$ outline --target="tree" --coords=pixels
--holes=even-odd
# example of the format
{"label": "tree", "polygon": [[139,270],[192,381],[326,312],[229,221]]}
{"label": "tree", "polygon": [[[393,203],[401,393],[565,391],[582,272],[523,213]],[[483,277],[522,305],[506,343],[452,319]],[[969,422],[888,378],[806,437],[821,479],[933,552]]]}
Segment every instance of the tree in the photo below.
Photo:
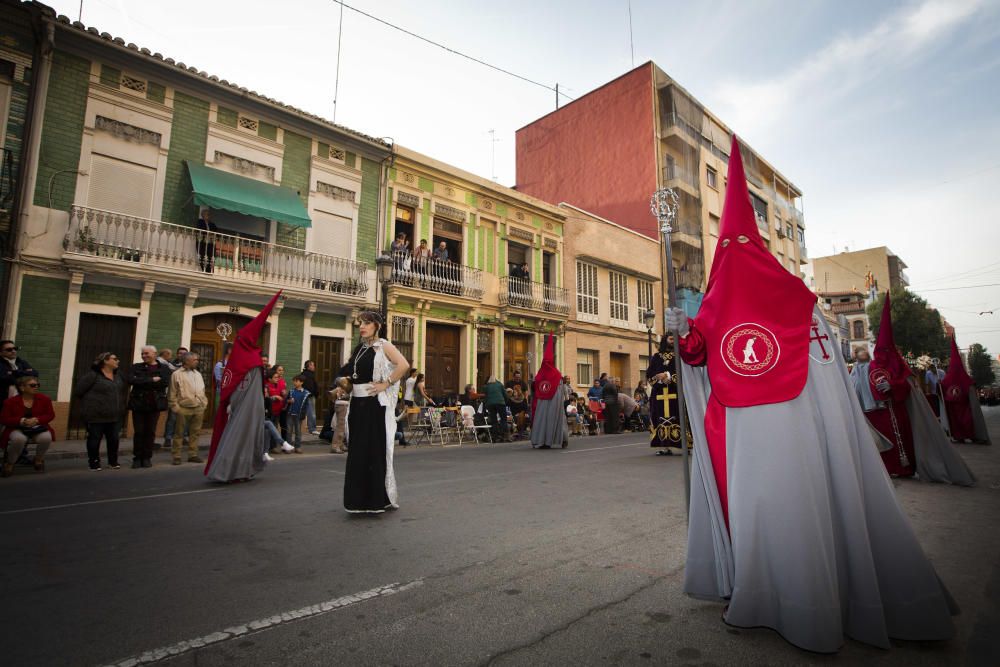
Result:
{"label": "tree", "polygon": [[977,387],[980,387],[992,385],[996,378],[992,366],[992,359],[984,346],[977,343],[971,345],[968,355],[968,362],[970,370],[970,374]]}
{"label": "tree", "polygon": [[[905,354],[910,353],[916,357],[923,355],[939,358],[944,364],[950,355],[950,343],[944,332],[942,320],[938,311],[929,307],[924,299],[904,289],[898,289],[891,292],[891,312],[895,342],[901,353]],[[867,309],[870,328],[876,338],[878,333],[885,297],[883,293]]]}

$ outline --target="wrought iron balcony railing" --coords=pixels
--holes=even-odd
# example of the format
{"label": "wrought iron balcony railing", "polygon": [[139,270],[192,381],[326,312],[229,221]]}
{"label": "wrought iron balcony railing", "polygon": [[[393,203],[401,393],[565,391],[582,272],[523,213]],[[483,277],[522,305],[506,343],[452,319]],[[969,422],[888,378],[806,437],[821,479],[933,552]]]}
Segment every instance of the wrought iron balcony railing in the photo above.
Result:
{"label": "wrought iron balcony railing", "polygon": [[367,291],[367,263],[316,253],[219,232],[212,232],[93,208],[74,206],[70,212],[69,227],[62,246],[67,254],[89,256],[117,262],[130,263],[161,269],[172,269],[230,279],[242,282],[324,291],[362,297]]}
{"label": "wrought iron balcony railing", "polygon": [[417,257],[408,252],[392,252],[393,267],[390,282],[397,285],[479,300],[484,294],[483,271],[456,262],[425,257]]}
{"label": "wrought iron balcony railing", "polygon": [[499,303],[502,308],[506,306],[565,315],[569,314],[569,303],[568,290],[516,277],[507,276],[500,278]]}

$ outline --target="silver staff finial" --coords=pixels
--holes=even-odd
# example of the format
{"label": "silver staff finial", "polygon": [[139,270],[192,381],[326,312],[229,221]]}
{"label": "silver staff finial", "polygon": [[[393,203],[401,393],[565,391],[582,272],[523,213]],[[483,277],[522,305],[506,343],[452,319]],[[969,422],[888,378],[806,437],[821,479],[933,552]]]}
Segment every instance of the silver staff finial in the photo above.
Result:
{"label": "silver staff finial", "polygon": [[233,333],[233,327],[229,323],[223,322],[216,327],[216,330],[222,339],[223,342],[227,342],[228,337]]}
{"label": "silver staff finial", "polygon": [[679,206],[679,200],[678,196],[674,190],[670,188],[662,188],[655,191],[651,197],[650,206],[651,213],[656,217],[660,225],[659,231],[664,234],[668,234],[672,232],[672,224],[676,217]]}

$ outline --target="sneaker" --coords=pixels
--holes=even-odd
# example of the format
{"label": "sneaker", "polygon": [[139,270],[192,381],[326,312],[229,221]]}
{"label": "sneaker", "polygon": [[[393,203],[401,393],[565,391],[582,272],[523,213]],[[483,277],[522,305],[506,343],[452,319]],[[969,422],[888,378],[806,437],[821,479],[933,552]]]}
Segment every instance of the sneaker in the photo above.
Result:
{"label": "sneaker", "polygon": [[264,461],[267,462],[271,462],[275,459],[267,452],[265,452],[263,456]]}
{"label": "sneaker", "polygon": [[195,455],[193,456],[189,456],[187,460],[191,463],[204,463],[203,459],[198,456],[199,455]]}
{"label": "sneaker", "polygon": [[282,452],[287,454],[291,452],[295,449],[291,444],[286,441],[282,443],[281,448]]}
{"label": "sneaker", "polygon": [[309,432],[311,433],[309,434],[316,436],[318,436],[322,433],[318,430],[313,430]]}
{"label": "sneaker", "polygon": [[141,467],[145,468],[149,468],[153,466],[152,465],[151,459],[143,459],[141,462]]}
{"label": "sneaker", "polygon": [[177,457],[172,459],[172,465],[178,466],[177,465],[182,465],[182,461],[181,458]]}
{"label": "sneaker", "polygon": [[301,448],[296,447],[295,449],[294,447],[294,453],[297,454],[301,454],[303,453],[301,449]]}
{"label": "sneaker", "polygon": [[[132,469],[137,469],[142,467],[142,461],[139,459],[133,459],[131,466]],[[100,469],[99,465],[98,467],[98,471]]]}
{"label": "sneaker", "polygon": [[117,470],[121,468],[121,466],[119,463],[115,462],[116,463],[110,463],[109,462],[108,467],[114,470]]}

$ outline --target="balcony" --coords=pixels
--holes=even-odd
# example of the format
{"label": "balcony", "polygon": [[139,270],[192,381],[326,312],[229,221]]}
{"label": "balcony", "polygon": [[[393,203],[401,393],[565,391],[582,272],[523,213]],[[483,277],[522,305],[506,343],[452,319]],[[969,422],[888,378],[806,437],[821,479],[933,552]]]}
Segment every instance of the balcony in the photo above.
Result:
{"label": "balcony", "polygon": [[454,262],[428,258],[418,258],[407,252],[397,252],[392,254],[393,268],[389,284],[477,300],[481,300],[484,294],[483,271]]}
{"label": "balcony", "polygon": [[700,128],[696,128],[690,122],[680,115],[675,112],[668,112],[661,115],[661,135],[665,138],[671,130],[676,130],[690,142],[696,146],[700,146],[701,142],[701,135]]}
{"label": "balcony", "polygon": [[10,149],[0,148],[0,220],[7,220],[13,203],[14,195],[14,178],[13,153]]}
{"label": "balcony", "polygon": [[507,276],[500,279],[499,294],[499,303],[501,307],[508,307],[552,313],[564,316],[568,315],[569,309],[568,290],[520,278]]}
{"label": "balcony", "polygon": [[689,193],[696,197],[700,195],[699,183],[697,174],[674,163],[668,163],[662,170],[663,187],[687,186]]}
{"label": "balcony", "polygon": [[138,267],[150,273],[169,271],[230,281],[244,285],[258,285],[269,288],[280,287],[361,297],[367,292],[367,265],[362,262],[316,253],[219,232],[213,232],[91,208],[74,206],[70,211],[69,228],[63,243],[65,255],[93,258],[125,268]]}

